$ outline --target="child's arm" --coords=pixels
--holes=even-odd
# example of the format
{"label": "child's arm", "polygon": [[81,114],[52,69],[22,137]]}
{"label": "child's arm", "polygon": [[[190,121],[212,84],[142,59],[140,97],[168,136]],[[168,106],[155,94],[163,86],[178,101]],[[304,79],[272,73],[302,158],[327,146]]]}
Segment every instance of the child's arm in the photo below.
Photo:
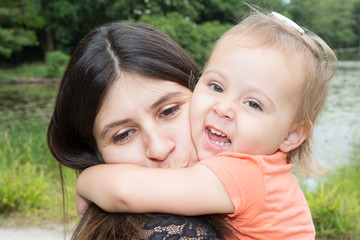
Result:
{"label": "child's arm", "polygon": [[130,212],[134,213],[157,212],[187,215],[196,215],[220,213],[232,213],[234,209],[233,205],[225,189],[220,181],[212,171],[201,164],[197,164],[189,168],[173,169],[148,168],[130,164],[103,164],[88,168],[81,173],[77,181],[77,187],[78,194],[82,197],[90,200],[106,211],[111,212]]}

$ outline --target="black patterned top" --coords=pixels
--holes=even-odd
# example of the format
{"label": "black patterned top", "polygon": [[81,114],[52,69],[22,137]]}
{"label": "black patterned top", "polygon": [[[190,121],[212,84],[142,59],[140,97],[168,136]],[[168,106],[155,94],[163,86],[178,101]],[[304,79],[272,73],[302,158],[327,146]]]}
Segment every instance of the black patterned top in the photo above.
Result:
{"label": "black patterned top", "polygon": [[144,239],[155,240],[186,240],[219,239],[224,239],[216,233],[216,231],[207,223],[201,218],[197,217],[192,217],[175,215],[163,214],[152,214],[153,218],[148,222],[144,224],[143,228],[146,235]]}

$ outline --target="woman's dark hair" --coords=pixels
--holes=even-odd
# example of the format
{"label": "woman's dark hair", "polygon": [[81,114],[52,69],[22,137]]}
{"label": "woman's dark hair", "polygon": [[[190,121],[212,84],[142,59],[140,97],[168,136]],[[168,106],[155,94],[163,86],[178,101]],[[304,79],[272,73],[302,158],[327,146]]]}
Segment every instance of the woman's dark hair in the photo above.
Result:
{"label": "woman's dark hair", "polygon": [[158,30],[148,25],[142,24],[130,24],[112,23],[94,29],[83,38],[76,48],[70,60],[59,87],[58,93],[53,114],[48,128],[47,139],[49,148],[53,156],[63,165],[73,169],[80,170],[104,162],[97,152],[95,140],[92,133],[94,121],[101,104],[103,97],[113,82],[124,72],[131,72],[146,77],[175,82],[187,87],[191,76],[199,74],[199,68],[194,60],[174,41],[170,37]]}
{"label": "woman's dark hair", "polygon": [[[94,29],[83,38],[75,49],[67,67],[59,87],[53,114],[50,121],[47,134],[48,146],[52,154],[59,163],[63,196],[65,195],[62,165],[80,171],[93,165],[105,163],[97,150],[96,143],[92,133],[95,118],[101,106],[103,98],[114,81],[123,73],[132,73],[149,78],[175,82],[186,87],[199,75],[200,71],[195,61],[174,41],[170,37],[158,30],[148,25],[142,24],[130,24],[112,23]],[[77,227],[72,239],[101,239],[101,235],[109,239],[114,239],[121,232],[121,239],[131,239],[135,236],[141,236],[141,224],[152,216],[137,214],[114,214],[106,213],[93,204],[88,210]],[[226,228],[223,220],[218,217],[211,216],[202,218],[206,225],[213,229],[223,232]],[[63,197],[63,211],[65,212],[65,197]]]}

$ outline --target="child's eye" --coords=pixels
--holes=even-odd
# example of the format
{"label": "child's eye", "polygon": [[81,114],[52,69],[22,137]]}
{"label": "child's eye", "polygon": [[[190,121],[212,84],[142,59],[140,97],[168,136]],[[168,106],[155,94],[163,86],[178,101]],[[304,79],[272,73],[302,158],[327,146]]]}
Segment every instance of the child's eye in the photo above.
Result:
{"label": "child's eye", "polygon": [[258,110],[262,111],[262,109],[261,105],[256,102],[257,101],[250,101],[252,100],[246,102],[246,104],[250,107],[256,110]]}
{"label": "child's eye", "polygon": [[131,129],[120,133],[117,135],[113,137],[113,142],[116,143],[124,143],[130,139],[131,137],[136,131],[135,129]]}
{"label": "child's eye", "polygon": [[223,89],[220,85],[215,83],[212,83],[209,85],[212,90],[219,93],[223,93],[224,90]]}
{"label": "child's eye", "polygon": [[160,113],[160,117],[165,118],[169,118],[176,114],[179,109],[180,109],[180,105],[176,105],[165,109]]}

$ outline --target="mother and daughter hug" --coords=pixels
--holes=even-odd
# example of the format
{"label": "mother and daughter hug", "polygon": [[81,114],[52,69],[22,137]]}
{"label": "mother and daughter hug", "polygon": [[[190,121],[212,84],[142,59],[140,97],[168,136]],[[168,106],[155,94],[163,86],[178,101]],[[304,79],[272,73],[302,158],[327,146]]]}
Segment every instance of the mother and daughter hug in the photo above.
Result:
{"label": "mother and daughter hug", "polygon": [[[76,184],[77,194],[77,210],[82,219],[72,239],[315,239],[315,231],[310,211],[303,193],[292,171],[295,164],[302,173],[309,175],[319,173],[321,169],[312,155],[310,145],[313,126],[324,106],[330,79],[336,74],[337,62],[335,54],[323,40],[309,31],[305,31],[289,19],[277,13],[264,13],[254,10],[216,42],[200,77],[198,68],[192,59],[170,38],[152,27],[141,24],[111,24],[94,29],[80,42],[70,61],[61,83],[53,115],[49,126],[48,139],[50,150],[60,164],[81,171]],[[138,228],[129,229],[131,216]],[[189,81],[195,85],[192,95],[187,85]]]}

